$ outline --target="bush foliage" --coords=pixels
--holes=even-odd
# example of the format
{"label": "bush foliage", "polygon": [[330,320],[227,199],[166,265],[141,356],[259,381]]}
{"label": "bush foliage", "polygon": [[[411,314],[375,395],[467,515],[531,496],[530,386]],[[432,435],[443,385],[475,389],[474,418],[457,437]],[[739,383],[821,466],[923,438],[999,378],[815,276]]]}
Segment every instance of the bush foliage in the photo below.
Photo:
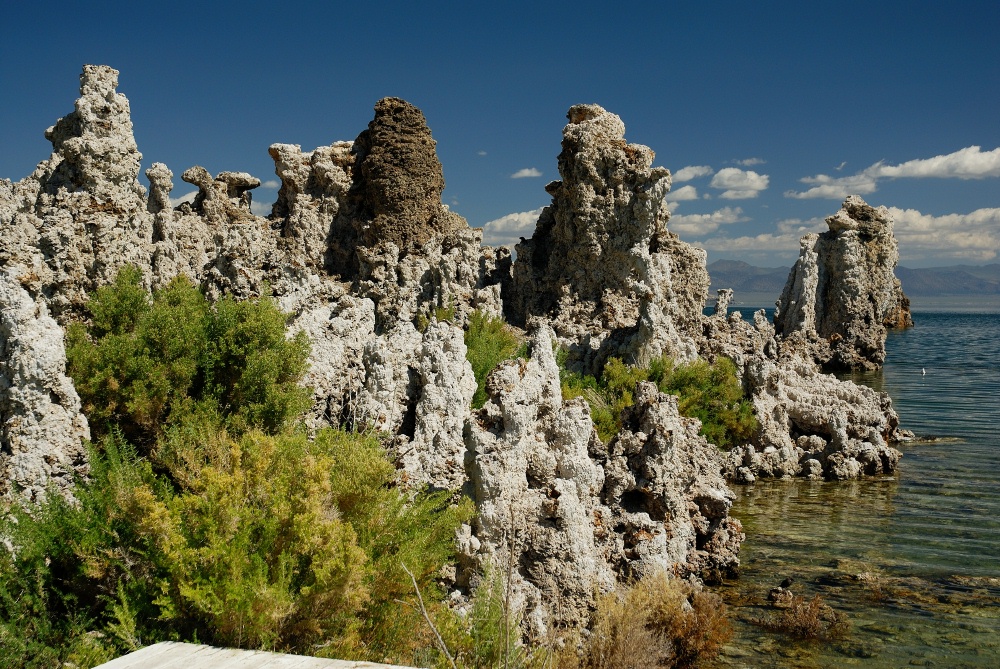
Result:
{"label": "bush foliage", "polygon": [[512,328],[500,318],[490,316],[478,310],[471,314],[468,327],[465,334],[465,342],[467,349],[467,358],[472,366],[478,386],[473,399],[473,408],[478,409],[485,405],[488,398],[485,389],[485,381],[488,374],[502,362],[523,353],[521,339]]}
{"label": "bush foliage", "polygon": [[189,280],[179,276],[152,297],[141,287],[141,274],[133,267],[121,271],[114,284],[98,289],[87,305],[93,322],[89,330],[81,324],[71,325],[67,332],[68,373],[73,379],[96,438],[104,435],[115,425],[131,443],[148,448],[179,413],[185,413],[201,402],[225,417],[229,428],[238,433],[255,426],[276,434],[309,406],[309,392],[296,384],[305,371],[309,345],[303,332],[291,339],[285,337],[286,318],[269,298],[240,302],[225,297],[213,307]]}
{"label": "bush foliage", "polygon": [[[0,534],[9,544],[0,553],[0,667],[92,666],[140,646],[166,639],[401,663],[436,662],[419,610],[400,603],[414,600],[413,586],[401,565],[406,564],[429,599],[441,602],[437,577],[443,565],[454,558],[454,530],[472,516],[469,502],[454,504],[448,493],[406,492],[397,485],[396,472],[377,437],[326,429],[310,438],[294,423],[309,394],[296,384],[305,370],[306,340],[284,338],[285,318],[270,300],[209,304],[193,285],[179,279],[152,297],[140,288],[138,272],[130,269],[92,298],[92,327],[75,326],[70,333],[70,369],[99,438],[92,447],[90,477],[77,485],[72,502],[54,493],[36,509],[11,508],[2,516]],[[446,620],[447,607],[434,603],[432,614]]]}
{"label": "bush foliage", "polygon": [[634,403],[633,393],[639,381],[653,381],[660,391],[678,396],[679,411],[682,415],[698,419],[702,422],[701,435],[725,450],[746,442],[758,428],[750,401],[746,399],[733,362],[721,356],[714,364],[700,359],[692,363],[677,365],[669,358],[654,359],[647,368],[626,365],[620,359],[611,357],[606,364],[600,378],[567,371],[565,367],[566,351],[560,351],[556,358],[560,363],[561,384],[564,399],[582,397],[588,401],[596,428],[601,439],[607,444],[621,428],[621,412]]}

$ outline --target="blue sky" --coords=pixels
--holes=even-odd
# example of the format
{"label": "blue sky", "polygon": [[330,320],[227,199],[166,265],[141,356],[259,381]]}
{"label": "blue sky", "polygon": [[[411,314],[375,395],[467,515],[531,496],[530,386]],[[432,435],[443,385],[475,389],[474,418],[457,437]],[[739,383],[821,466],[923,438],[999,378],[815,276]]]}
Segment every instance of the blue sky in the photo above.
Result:
{"label": "blue sky", "polygon": [[823,218],[837,211],[845,193],[858,191],[870,204],[890,206],[896,218],[903,265],[916,266],[1000,262],[1000,2],[885,2],[435,3],[255,3],[92,3],[73,5],[75,13],[53,4],[17,2],[4,7],[0,56],[0,176],[19,180],[49,153],[43,130],[72,109],[83,63],[107,64],[121,71],[119,90],[129,98],[143,165],[164,161],[175,173],[175,197],[190,191],[178,174],[195,163],[211,171],[246,170],[270,183],[254,193],[259,204],[274,200],[274,168],[266,149],[273,142],[296,143],[307,149],[356,136],[371,119],[374,103],[383,96],[402,96],[425,111],[445,170],[447,204],[500,244],[532,232],[535,211],[549,202],[543,186],[557,176],[556,163],[566,111],[573,103],[594,102],[623,117],[629,141],[649,145],[675,176],[672,228],[685,240],[709,249],[709,259],[734,258],[769,266],[788,265],[797,254],[797,239],[804,231],[824,229]]}

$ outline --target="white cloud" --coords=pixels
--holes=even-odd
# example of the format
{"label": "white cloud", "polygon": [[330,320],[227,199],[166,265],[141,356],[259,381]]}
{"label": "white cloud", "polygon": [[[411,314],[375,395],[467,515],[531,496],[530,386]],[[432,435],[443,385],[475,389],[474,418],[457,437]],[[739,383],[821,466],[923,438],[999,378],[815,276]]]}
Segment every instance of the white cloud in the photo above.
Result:
{"label": "white cloud", "polygon": [[[938,216],[923,213],[917,210],[890,207],[889,211],[895,222],[895,232],[902,262],[922,261],[972,263],[990,262],[1000,258],[1000,208],[984,208],[965,214],[949,214]],[[735,237],[716,236],[698,242],[699,246],[713,252],[744,255],[759,254],[770,261],[797,256],[800,238],[807,233],[828,230],[823,218],[787,219],[777,222],[773,231],[756,235]]]}
{"label": "white cloud", "polygon": [[783,234],[793,234],[799,237],[809,233],[818,232],[823,232],[829,229],[823,217],[814,217],[804,220],[795,218],[781,220],[776,225],[777,230]]}
{"label": "white cloud", "polygon": [[949,214],[938,216],[922,213],[917,210],[889,207],[895,222],[895,234],[899,242],[900,253],[903,260],[919,260],[931,258],[948,258],[956,261],[975,262],[985,262],[997,259],[1000,254],[1000,208],[984,208],[965,214]]}
{"label": "white cloud", "polygon": [[797,199],[825,198],[841,200],[852,194],[863,195],[877,191],[877,178],[866,172],[846,177],[837,178],[822,174],[814,177],[806,177],[800,180],[803,183],[810,184],[814,187],[802,192],[786,191],[784,196]]}
{"label": "white cloud", "polygon": [[711,251],[736,253],[749,252],[764,252],[777,254],[782,257],[789,257],[799,249],[799,235],[790,233],[775,234],[771,233],[764,233],[754,236],[743,236],[734,238],[722,237],[715,237],[698,242],[699,246]]}
{"label": "white cloud", "polygon": [[252,201],[250,207],[252,213],[258,216],[265,217],[271,214],[273,203],[265,202]]}
{"label": "white cloud", "polygon": [[511,178],[515,179],[540,177],[542,176],[542,172],[532,166],[531,168],[524,168],[519,170],[511,175]]}
{"label": "white cloud", "polygon": [[757,157],[752,157],[747,159],[739,160],[733,160],[734,163],[742,166],[747,167],[763,164],[767,163],[765,160]]}
{"label": "white cloud", "polygon": [[873,192],[877,189],[878,180],[886,178],[956,178],[965,180],[1000,177],[1000,147],[984,153],[979,146],[970,146],[951,153],[926,159],[915,159],[896,165],[887,165],[881,160],[853,176],[837,178],[822,174],[801,179],[802,183],[814,185],[803,192],[787,191],[785,196],[799,199],[818,198],[842,199],[851,194],[865,194]]}
{"label": "white cloud", "polygon": [[698,178],[708,176],[715,172],[710,166],[704,165],[699,166],[687,166],[680,169],[673,173],[672,177],[672,181],[676,183],[688,181]]}
{"label": "white cloud", "polygon": [[477,155],[482,156],[486,156],[487,154],[488,153],[484,150],[479,150],[477,153]]}
{"label": "white cloud", "polygon": [[270,189],[278,189],[281,185],[280,181],[273,179],[265,181],[261,184],[261,188]]}
{"label": "white cloud", "polygon": [[196,190],[187,193],[176,198],[170,197],[169,200],[169,206],[172,208],[179,206],[183,203],[192,203],[199,192]]}
{"label": "white cloud", "polygon": [[517,243],[521,237],[530,237],[533,233],[538,219],[544,207],[525,212],[512,213],[486,223],[483,227],[484,232],[483,243],[492,246],[510,246]]}
{"label": "white cloud", "polygon": [[769,186],[769,176],[759,174],[751,170],[742,170],[738,168],[728,167],[720,170],[713,176],[710,186],[725,191],[719,196],[724,199],[745,199],[754,198]]}
{"label": "white cloud", "polygon": [[674,202],[694,200],[700,199],[695,186],[687,185],[668,193],[664,199],[669,202]]}
{"label": "white cloud", "polygon": [[694,237],[714,232],[722,225],[744,222],[751,220],[744,216],[741,207],[726,207],[711,213],[705,214],[673,215],[670,219],[667,228],[680,235]]}

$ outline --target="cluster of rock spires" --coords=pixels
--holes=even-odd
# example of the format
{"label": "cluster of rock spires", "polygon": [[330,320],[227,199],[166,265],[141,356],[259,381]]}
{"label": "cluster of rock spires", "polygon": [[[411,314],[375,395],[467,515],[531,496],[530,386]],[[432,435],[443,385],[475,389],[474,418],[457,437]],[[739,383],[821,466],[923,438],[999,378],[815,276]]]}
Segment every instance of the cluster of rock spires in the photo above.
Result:
{"label": "cluster of rock spires", "polygon": [[[714,581],[737,570],[742,527],[729,513],[733,495],[725,478],[746,483],[760,477],[847,478],[893,472],[900,453],[890,445],[904,437],[888,396],[820,372],[820,363],[869,368],[884,360],[884,327],[908,323],[906,302],[892,273],[897,254],[887,213],[850,197],[825,235],[808,237],[779,306],[775,329],[760,311],[749,324],[737,312],[727,317],[723,293],[714,316],[701,315],[709,284],[704,255],[667,230],[670,173],[654,163],[650,148],[625,142],[623,121],[595,104],[571,107],[558,165],[562,179],[546,186],[552,198],[531,238],[518,245],[516,262],[507,249],[482,247],[482,234],[440,203],[444,179],[427,123],[418,108],[393,97],[377,102],[374,119],[357,139],[307,151],[280,143],[269,147],[282,188],[269,218],[250,213],[251,192],[261,182],[250,174],[189,168],[180,177],[200,189],[193,203],[170,207],[173,172],[158,162],[146,170],[150,194],[138,182],[140,162],[125,97],[117,92],[117,70],[86,65],[76,109],[47,131],[54,153],[23,181],[0,183],[0,493],[37,500],[51,484],[68,493],[74,474],[85,474],[88,427],[66,368],[61,327],[82,316],[88,292],[111,281],[124,265],[138,266],[153,289],[184,273],[211,296],[255,297],[267,289],[290,316],[289,332],[305,331],[311,339],[312,426],[371,426],[392,436],[390,446],[410,485],[462,490],[474,500],[479,514],[458,536],[463,557],[454,577],[457,588],[468,588],[475,569],[492,560],[513,564],[514,591],[531,624],[583,624],[599,591],[659,568]],[[678,413],[676,399],[644,383],[611,443],[601,443],[583,399],[563,401],[553,343],[566,347],[574,368],[594,374],[611,355],[641,364],[666,353],[678,360],[727,356],[735,361],[762,427],[752,442],[724,454],[698,434],[699,423]],[[489,376],[485,408],[470,409],[475,385],[462,330],[474,309],[502,317],[527,331],[531,358],[506,361]],[[455,310],[450,323],[431,317],[441,306]]]}

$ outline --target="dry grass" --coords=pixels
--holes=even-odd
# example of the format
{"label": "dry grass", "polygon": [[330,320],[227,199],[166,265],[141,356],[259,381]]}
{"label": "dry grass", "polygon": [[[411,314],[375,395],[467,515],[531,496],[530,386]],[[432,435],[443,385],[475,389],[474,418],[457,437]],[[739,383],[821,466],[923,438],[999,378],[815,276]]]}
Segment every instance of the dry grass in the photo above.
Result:
{"label": "dry grass", "polygon": [[708,592],[697,590],[688,583],[661,573],[640,580],[630,586],[602,596],[598,601],[591,633],[576,654],[576,662],[571,662],[564,655],[557,664],[561,668],[578,667],[582,669],[650,669],[658,667],[693,667],[704,661],[715,657],[731,636],[732,632],[721,598]]}
{"label": "dry grass", "polygon": [[826,604],[818,594],[809,599],[793,595],[790,604],[778,615],[753,621],[770,630],[784,633],[799,639],[813,639],[830,640],[846,637],[850,630],[850,623],[846,616],[836,611]]}

